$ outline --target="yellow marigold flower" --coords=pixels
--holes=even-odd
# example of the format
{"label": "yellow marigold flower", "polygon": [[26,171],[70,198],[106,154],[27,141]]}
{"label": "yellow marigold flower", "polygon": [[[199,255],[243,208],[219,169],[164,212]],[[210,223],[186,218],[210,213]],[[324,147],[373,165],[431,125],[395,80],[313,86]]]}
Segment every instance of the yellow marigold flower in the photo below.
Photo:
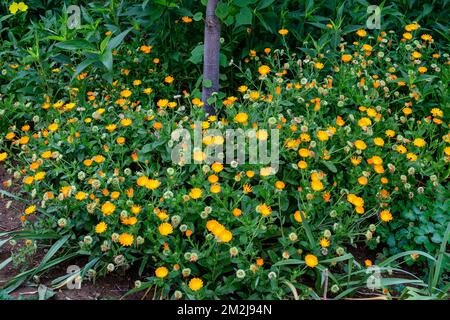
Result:
{"label": "yellow marigold flower", "polygon": [[125,98],[127,98],[131,96],[132,92],[130,90],[126,89],[125,89],[121,91],[121,96]]}
{"label": "yellow marigold flower", "polygon": [[367,34],[367,32],[365,31],[366,30],[360,29],[356,31],[356,34],[360,37],[365,37]]}
{"label": "yellow marigold flower", "polygon": [[234,118],[234,121],[238,123],[247,123],[248,119],[248,114],[243,112],[238,113]]}
{"label": "yellow marigold flower", "polygon": [[18,3],[14,2],[9,6],[9,10],[14,16],[18,11],[25,12],[26,12],[28,8],[28,7],[24,2],[20,2]]}
{"label": "yellow marigold flower", "polygon": [[358,120],[358,125],[361,127],[367,127],[371,125],[372,124],[372,120],[371,122],[370,118],[364,117]]}
{"label": "yellow marigold flower", "polygon": [[244,85],[242,85],[238,87],[238,91],[242,93],[245,93],[248,89],[248,87]]}
{"label": "yellow marigold flower", "polygon": [[6,134],[5,138],[8,140],[11,140],[17,135],[13,132],[8,132],[10,133]]}
{"label": "yellow marigold flower", "polygon": [[382,138],[378,137],[377,137],[373,139],[374,144],[378,146],[382,146],[380,147],[384,146],[384,140]]}
{"label": "yellow marigold flower", "polygon": [[341,58],[341,60],[345,63],[350,62],[352,60],[352,56],[349,54],[344,54]]}
{"label": "yellow marigold flower", "polygon": [[192,188],[189,193],[190,198],[195,199],[193,200],[201,198],[203,192],[202,191],[200,188]]}
{"label": "yellow marigold flower", "polygon": [[33,183],[34,182],[34,178],[30,176],[26,176],[23,180],[23,183],[27,185],[29,185]]}
{"label": "yellow marigold flower", "polygon": [[390,211],[388,210],[385,210],[381,211],[380,215],[380,219],[385,222],[389,222],[393,220],[393,217]]}
{"label": "yellow marigold flower", "polygon": [[165,76],[164,82],[169,84],[173,83],[174,79],[172,76],[167,76],[166,78]]}
{"label": "yellow marigold flower", "polygon": [[55,132],[58,128],[59,127],[58,124],[54,123],[53,122],[50,126],[49,124],[48,130],[52,132]]}
{"label": "yellow marigold flower", "polygon": [[311,188],[315,191],[320,191],[324,189],[323,183],[319,180],[312,180],[311,183]]}
{"label": "yellow marigold flower", "polygon": [[216,183],[219,181],[219,177],[217,175],[213,174],[209,176],[208,179],[208,180],[211,184]]}
{"label": "yellow marigold flower", "polygon": [[413,162],[417,160],[418,156],[413,153],[409,152],[408,154],[407,152],[406,158],[411,161],[413,161]]}
{"label": "yellow marigold flower", "polygon": [[433,42],[433,37],[431,35],[427,34],[423,34],[421,37],[422,40],[430,42]]}
{"label": "yellow marigold flower", "polygon": [[411,23],[413,24],[409,24],[405,26],[405,30],[409,32],[414,31],[419,29],[420,25],[416,23]]}
{"label": "yellow marigold flower", "polygon": [[261,129],[256,132],[256,136],[258,140],[266,141],[268,138],[268,131],[264,129]]}
{"label": "yellow marigold flower", "polygon": [[298,209],[296,212],[295,210],[294,217],[295,221],[300,222],[304,221],[303,220],[302,215],[306,218],[306,214],[303,210],[300,214],[300,212]]}
{"label": "yellow marigold flower", "polygon": [[329,239],[325,238],[321,238],[319,242],[320,246],[325,248],[330,246],[330,242]]}
{"label": "yellow marigold flower", "polygon": [[160,185],[161,184],[159,180],[153,179],[148,179],[146,182],[145,187],[148,189],[153,190],[157,189]]}
{"label": "yellow marigold flower", "polygon": [[258,68],[258,72],[262,75],[268,75],[266,74],[270,73],[271,70],[269,69],[271,68],[266,65],[263,65]]}
{"label": "yellow marigold flower", "polygon": [[231,241],[233,236],[232,237],[232,233],[228,230],[225,230],[221,232],[218,236],[219,239],[223,242],[227,243]]}
{"label": "yellow marigold flower", "polygon": [[249,184],[244,184],[243,187],[243,192],[246,194],[251,193],[253,190],[251,185]]}
{"label": "yellow marigold flower", "polygon": [[426,141],[424,139],[420,138],[415,138],[417,139],[414,139],[413,143],[415,146],[420,148],[425,146],[426,145]]}
{"label": "yellow marigold flower", "polygon": [[169,272],[167,268],[165,267],[158,267],[155,271],[155,273],[156,277],[161,278],[165,278],[168,274]]}
{"label": "yellow marigold flower", "polygon": [[110,131],[108,132],[114,132],[112,131],[116,130],[117,126],[114,124],[110,124],[106,126],[105,125],[106,130]]}
{"label": "yellow marigold flower", "polygon": [[159,99],[157,102],[157,106],[161,108],[162,108],[166,107],[169,103],[169,100],[167,99]]}
{"label": "yellow marigold flower", "polygon": [[297,164],[298,168],[301,169],[306,169],[308,165],[307,162],[306,162],[302,160],[303,161],[299,161]]}
{"label": "yellow marigold flower", "polygon": [[361,162],[361,158],[357,157],[351,157],[350,160],[351,161],[354,166],[355,164],[355,166],[360,164]]}
{"label": "yellow marigold flower", "polygon": [[285,183],[282,181],[277,181],[275,184],[276,189],[281,190],[283,190],[285,187]]}
{"label": "yellow marigold flower", "polygon": [[187,16],[184,16],[181,18],[184,23],[191,23],[193,21],[192,18],[191,18]]}
{"label": "yellow marigold flower", "polygon": [[315,66],[316,69],[320,70],[324,68],[324,64],[320,62],[316,62],[314,66]]}
{"label": "yellow marigold flower", "polygon": [[259,92],[257,91],[251,91],[249,94],[250,99],[255,101],[259,99]]}
{"label": "yellow marigold flower", "polygon": [[101,155],[96,155],[98,156],[94,156],[92,159],[93,161],[97,163],[101,163],[105,161],[105,157]]}
{"label": "yellow marigold flower", "polygon": [[271,175],[272,173],[272,168],[270,167],[264,167],[260,169],[260,175],[264,177],[267,176]]}
{"label": "yellow marigold flower", "polygon": [[199,278],[194,278],[189,281],[189,287],[192,291],[196,291],[200,290],[203,286],[203,281]]}
{"label": "yellow marigold flower", "polygon": [[193,157],[194,161],[199,162],[201,162],[205,160],[206,159],[206,155],[205,152],[199,151],[195,151],[193,155]]}
{"label": "yellow marigold flower", "polygon": [[107,224],[105,222],[102,222],[98,223],[95,227],[95,232],[98,234],[100,234],[106,231],[107,229]]}
{"label": "yellow marigold flower", "polygon": [[134,240],[134,236],[130,234],[126,233],[122,233],[119,237],[119,243],[123,246],[131,246],[133,244]]}
{"label": "yellow marigold flower", "polygon": [[285,36],[290,32],[286,29],[280,29],[278,32],[280,35]]}
{"label": "yellow marigold flower", "polygon": [[120,122],[121,125],[125,127],[129,126],[134,122],[131,119],[127,118],[123,119]]}
{"label": "yellow marigold flower", "polygon": [[372,46],[367,44],[363,44],[362,49],[367,52],[371,52],[373,49],[373,47]]}
{"label": "yellow marigold flower", "polygon": [[411,40],[413,36],[412,35],[411,33],[407,32],[403,34],[403,38],[407,40]]}
{"label": "yellow marigold flower", "polygon": [[210,191],[215,194],[219,193],[221,192],[221,188],[220,184],[215,184],[210,187]]}
{"label": "yellow marigold flower", "polygon": [[114,204],[108,201],[104,203],[101,208],[101,213],[102,211],[103,215],[108,216],[115,212],[116,206]]}
{"label": "yellow marigold flower", "polygon": [[321,130],[320,129],[317,133],[317,138],[321,141],[327,141],[329,139],[329,135],[327,131]]}
{"label": "yellow marigold flower", "polygon": [[396,151],[401,154],[403,154],[407,152],[407,151],[406,147],[402,145],[398,145],[396,148]]}
{"label": "yellow marigold flower", "polygon": [[42,171],[41,172],[37,172],[34,177],[35,181],[40,181],[44,179],[46,175],[46,173]]}
{"label": "yellow marigold flower", "polygon": [[270,215],[272,211],[272,208],[264,203],[262,204],[261,204],[257,207],[257,211],[264,217]]}
{"label": "yellow marigold flower", "polygon": [[422,73],[426,73],[428,69],[426,67],[422,66],[418,68],[419,73],[424,74]]}
{"label": "yellow marigold flower", "polygon": [[435,117],[443,117],[444,114],[442,110],[438,108],[434,108],[431,110],[431,114]]}
{"label": "yellow marigold flower", "polygon": [[142,207],[137,205],[133,205],[131,208],[131,212],[136,215],[140,213],[142,209]]}
{"label": "yellow marigold flower", "polygon": [[136,217],[132,216],[133,217],[122,218],[121,220],[122,224],[127,225],[135,225],[137,222],[138,221]]}
{"label": "yellow marigold flower", "polygon": [[76,196],[75,194],[75,199],[81,201],[86,199],[87,198],[87,194],[83,192],[79,191],[81,192],[77,192]]}
{"label": "yellow marigold flower", "polygon": [[415,51],[412,53],[412,58],[417,59],[421,58],[422,56],[423,55],[419,52]]}
{"label": "yellow marigold flower", "polygon": [[27,207],[24,212],[27,215],[29,215],[35,212],[36,210],[36,206],[34,205]]}
{"label": "yellow marigold flower", "polygon": [[149,179],[145,176],[140,176],[137,180],[137,185],[143,187],[147,184],[148,180]]}
{"label": "yellow marigold flower", "polygon": [[233,216],[238,217],[242,215],[242,210],[238,208],[234,208],[232,212]]}
{"label": "yellow marigold flower", "polygon": [[152,46],[150,46],[142,45],[140,48],[141,51],[147,54],[149,54],[151,52]]}
{"label": "yellow marigold flower", "polygon": [[147,95],[152,93],[153,91],[153,89],[151,88],[146,88],[143,90],[144,94],[148,94]]}
{"label": "yellow marigold flower", "polygon": [[309,254],[305,256],[305,262],[307,266],[313,268],[318,265],[318,260],[316,256],[312,254]]}
{"label": "yellow marigold flower", "polygon": [[358,183],[361,185],[367,185],[368,181],[368,179],[364,176],[358,178]]}
{"label": "yellow marigold flower", "polygon": [[6,158],[7,160],[8,154],[5,152],[1,153],[0,154],[0,162],[5,160]]}
{"label": "yellow marigold flower", "polygon": [[358,140],[354,142],[355,147],[360,150],[364,150],[368,147],[367,146],[365,142],[361,140]]}
{"label": "yellow marigold flower", "polygon": [[310,156],[310,151],[308,149],[304,148],[300,148],[298,151],[298,153],[301,157],[306,158]]}
{"label": "yellow marigold flower", "polygon": [[385,131],[385,135],[389,137],[394,137],[395,135],[395,131],[389,129]]}
{"label": "yellow marigold flower", "polygon": [[162,236],[166,236],[173,233],[173,228],[171,224],[166,222],[163,222],[158,228],[159,232]]}
{"label": "yellow marigold flower", "polygon": [[216,162],[211,165],[211,169],[216,173],[218,173],[222,171],[224,167],[223,168],[223,164]]}
{"label": "yellow marigold flower", "polygon": [[449,146],[444,148],[444,153],[448,156],[450,156],[450,147]]}
{"label": "yellow marigold flower", "polygon": [[20,145],[25,145],[29,142],[30,138],[28,136],[25,136],[21,137],[18,141]]}
{"label": "yellow marigold flower", "polygon": [[193,98],[192,100],[192,104],[198,107],[200,107],[204,105],[204,103],[198,98]]}

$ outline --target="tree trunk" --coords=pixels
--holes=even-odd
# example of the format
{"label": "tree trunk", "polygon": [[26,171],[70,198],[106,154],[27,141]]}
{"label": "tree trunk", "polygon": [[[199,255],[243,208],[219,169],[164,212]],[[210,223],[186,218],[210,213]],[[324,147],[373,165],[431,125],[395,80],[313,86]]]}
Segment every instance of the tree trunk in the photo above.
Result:
{"label": "tree trunk", "polygon": [[[213,115],[215,111],[214,107],[209,105],[207,101],[213,92],[219,92],[219,66],[220,44],[220,22],[218,18],[215,14],[215,10],[217,6],[218,0],[208,0],[206,11],[204,39],[204,55],[203,78],[202,99],[206,113]],[[205,81],[212,85],[205,88]]]}

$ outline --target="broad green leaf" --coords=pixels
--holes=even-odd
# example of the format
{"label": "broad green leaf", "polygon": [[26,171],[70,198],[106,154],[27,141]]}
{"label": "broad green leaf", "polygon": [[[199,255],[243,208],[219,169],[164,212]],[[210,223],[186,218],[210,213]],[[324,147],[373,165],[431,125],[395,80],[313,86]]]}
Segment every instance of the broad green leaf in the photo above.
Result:
{"label": "broad green leaf", "polygon": [[253,4],[259,1],[257,0],[234,0],[233,3],[237,6],[241,7],[245,7],[251,4]]}
{"label": "broad green leaf", "polygon": [[109,49],[108,49],[100,56],[100,60],[106,68],[108,71],[112,72],[113,64],[113,58],[112,51]]}
{"label": "broad green leaf", "polygon": [[89,49],[87,50],[97,51],[97,48],[91,43],[85,40],[81,39],[76,39],[74,40],[69,40],[55,44],[56,47],[67,50],[74,51],[80,50],[84,50]]}
{"label": "broad green leaf", "polygon": [[247,7],[245,7],[240,10],[240,11],[236,16],[236,22],[235,26],[237,27],[243,25],[251,25],[252,23],[253,14],[251,10]]}
{"label": "broad green leaf", "polygon": [[133,28],[129,28],[113,38],[109,41],[106,47],[106,49],[112,50],[118,47],[122,42],[126,36],[132,29]]}

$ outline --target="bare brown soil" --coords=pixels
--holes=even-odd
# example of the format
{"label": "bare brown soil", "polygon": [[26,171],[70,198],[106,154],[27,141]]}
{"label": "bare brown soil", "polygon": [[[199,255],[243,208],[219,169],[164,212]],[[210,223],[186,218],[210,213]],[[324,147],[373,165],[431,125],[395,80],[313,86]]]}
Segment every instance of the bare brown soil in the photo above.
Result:
{"label": "bare brown soil", "polygon": [[[61,300],[87,300],[110,299],[119,299],[128,291],[134,287],[134,281],[139,278],[136,273],[131,270],[123,274],[115,273],[90,281],[84,281],[79,289],[74,289],[70,290],[67,288],[58,289],[52,299]],[[26,205],[19,200],[0,195],[0,233],[16,230],[20,230],[22,223],[19,218],[26,206]],[[40,276],[39,282],[50,287],[51,281],[65,274],[68,265],[72,264],[81,266],[86,263],[82,261],[70,261],[69,263],[54,268]],[[20,287],[9,295],[17,298],[21,296],[25,298],[37,297],[38,293],[38,283],[32,282]],[[16,267],[11,263],[0,271],[0,289],[13,277],[22,271],[20,266]],[[4,168],[0,165],[0,188],[14,195],[21,197],[20,188],[14,185],[8,188],[3,185],[3,182],[11,178]],[[13,249],[8,243],[0,248],[0,263],[10,257]],[[46,253],[39,251],[32,258],[32,262],[28,267],[35,267]],[[143,294],[139,294],[126,297],[126,299],[140,299]],[[15,249],[25,244],[19,242]]]}

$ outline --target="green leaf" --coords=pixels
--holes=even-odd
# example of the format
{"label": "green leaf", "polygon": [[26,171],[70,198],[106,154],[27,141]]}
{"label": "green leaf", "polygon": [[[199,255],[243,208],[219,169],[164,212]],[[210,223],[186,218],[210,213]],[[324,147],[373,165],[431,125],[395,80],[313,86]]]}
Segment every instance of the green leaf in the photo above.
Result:
{"label": "green leaf", "polygon": [[207,79],[203,81],[203,87],[207,88],[211,88],[212,86],[212,81],[209,79]]}
{"label": "green leaf", "polygon": [[113,66],[113,58],[112,51],[109,49],[108,49],[100,56],[100,60],[106,68],[108,71],[112,72]]}
{"label": "green leaf", "polygon": [[69,40],[55,44],[56,47],[66,50],[75,51],[83,49],[87,49],[95,51],[97,51],[97,48],[91,43],[85,40],[81,39],[77,39],[73,40]]}
{"label": "green leaf", "polygon": [[331,172],[336,173],[337,173],[337,169],[335,165],[331,162],[327,161],[322,161],[322,162]]}
{"label": "green leaf", "polygon": [[0,270],[1,270],[8,265],[8,264],[12,262],[12,257],[9,257],[9,258],[0,263]]}
{"label": "green leaf", "polygon": [[133,28],[129,28],[113,38],[109,41],[106,47],[106,49],[112,50],[119,46],[122,42],[126,36],[132,29]]}
{"label": "green leaf", "polygon": [[230,13],[230,7],[228,4],[221,2],[217,5],[215,12],[216,16],[221,20],[224,20]]}
{"label": "green leaf", "polygon": [[237,27],[243,25],[251,25],[252,23],[253,14],[251,10],[247,7],[245,7],[240,10],[240,11],[236,16],[236,22],[235,26]]}
{"label": "green leaf", "polygon": [[104,52],[105,49],[111,37],[111,35],[108,36],[101,42],[100,47],[100,51],[103,52]]}
{"label": "green leaf", "polygon": [[203,14],[202,12],[198,12],[193,16],[193,20],[195,21],[199,21],[203,19]]}
{"label": "green leaf", "polygon": [[251,4],[253,4],[257,2],[259,0],[234,0],[233,3],[237,6],[241,7],[245,7]]}
{"label": "green leaf", "polygon": [[256,8],[257,10],[261,10],[266,8],[273,4],[276,1],[274,0],[260,0]]}
{"label": "green leaf", "polygon": [[191,52],[191,57],[187,60],[194,64],[198,64],[202,63],[203,59],[204,45],[197,45]]}

